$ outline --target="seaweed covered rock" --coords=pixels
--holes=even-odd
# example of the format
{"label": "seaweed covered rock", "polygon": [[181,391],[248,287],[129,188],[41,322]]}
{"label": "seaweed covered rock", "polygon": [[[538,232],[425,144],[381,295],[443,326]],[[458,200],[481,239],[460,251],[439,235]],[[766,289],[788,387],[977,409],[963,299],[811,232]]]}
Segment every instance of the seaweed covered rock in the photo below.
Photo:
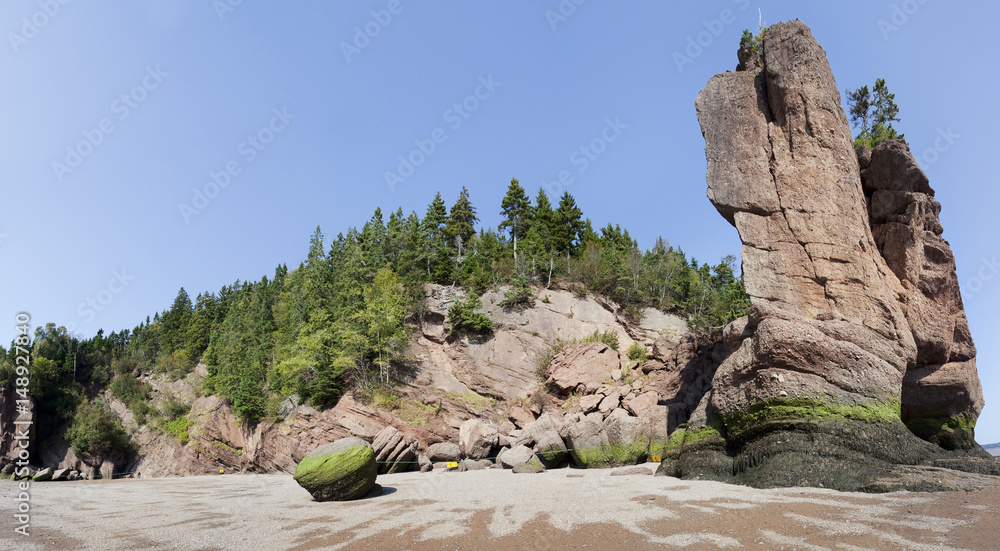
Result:
{"label": "seaweed covered rock", "polygon": [[[686,477],[706,477],[761,486],[814,485],[856,491],[888,477],[898,465],[928,464],[950,455],[945,449],[916,437],[901,420],[920,417],[951,424],[949,447],[967,449],[981,404],[971,345],[956,285],[946,285],[954,271],[953,259],[940,237],[936,208],[922,172],[897,154],[873,153],[864,188],[848,122],[826,55],[803,22],[793,21],[770,26],[762,41],[762,65],[714,76],[695,101],[706,145],[709,198],[722,216],[737,228],[742,242],[743,282],[752,304],[749,313],[722,332],[726,357],[713,376],[710,392],[683,426],[673,431],[661,472]],[[871,225],[865,191],[873,193]],[[944,443],[939,431],[923,435]],[[946,281],[943,296],[932,284]]]}
{"label": "seaweed covered rock", "polygon": [[304,488],[318,501],[338,501],[358,499],[374,489],[377,472],[375,454],[371,444],[359,438],[349,437],[321,446],[310,453],[299,462],[294,474],[295,481]]}
{"label": "seaweed covered rock", "polygon": [[634,464],[646,458],[649,452],[650,441],[647,435],[642,432],[643,423],[639,418],[629,416],[623,409],[616,409],[605,419],[601,413],[593,413],[567,418],[562,433],[570,450],[570,456],[576,466],[586,468],[628,465]]}

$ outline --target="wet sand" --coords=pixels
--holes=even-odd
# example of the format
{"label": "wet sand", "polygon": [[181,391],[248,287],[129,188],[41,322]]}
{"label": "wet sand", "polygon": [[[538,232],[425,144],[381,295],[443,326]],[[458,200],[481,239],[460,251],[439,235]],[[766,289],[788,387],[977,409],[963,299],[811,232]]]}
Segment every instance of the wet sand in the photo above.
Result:
{"label": "wet sand", "polygon": [[636,475],[611,477],[609,470],[558,469],[539,474],[519,474],[498,470],[452,473],[403,473],[378,477],[383,494],[353,502],[316,502],[287,475],[229,475],[157,479],[32,483],[30,537],[14,533],[13,511],[16,482],[0,480],[0,515],[4,528],[0,535],[0,548],[30,550],[95,549],[297,549],[413,549],[764,549],[839,550],[880,549],[949,550],[953,549],[996,550],[1000,544],[1000,481],[992,477],[984,489],[970,492],[863,494],[813,488],[757,489],[711,482]]}

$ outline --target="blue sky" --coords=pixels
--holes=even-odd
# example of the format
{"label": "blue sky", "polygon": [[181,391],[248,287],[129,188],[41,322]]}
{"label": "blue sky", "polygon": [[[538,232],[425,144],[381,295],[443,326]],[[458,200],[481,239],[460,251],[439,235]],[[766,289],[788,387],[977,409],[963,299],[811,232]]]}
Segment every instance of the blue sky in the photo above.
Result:
{"label": "blue sky", "polygon": [[409,0],[259,2],[155,0],[106,2],[11,0],[0,5],[0,63],[5,77],[0,82],[0,170],[6,209],[0,224],[0,316],[13,336],[14,314],[27,310],[37,325],[49,321],[75,328],[80,336],[134,326],[146,316],[168,307],[182,285],[193,295],[241,279],[258,279],[282,263],[297,265],[317,224],[330,236],[367,220],[376,206],[422,213],[437,190],[450,205],[466,185],[484,226],[497,226],[500,200],[513,176],[533,194],[544,184],[552,197],[568,189],[595,224],[622,223],[646,249],[660,235],[703,262],[740,252],[738,236],[706,200],[704,145],[695,115],[694,97],[714,73],[734,69],[740,31],[759,24],[797,18],[807,23],[828,54],[840,89],[855,88],[883,77],[896,96],[906,136],[937,191],[946,236],[955,252],[987,402],[977,431],[980,442],[1000,442],[1000,383],[997,308],[1000,303],[997,178],[992,167],[1000,122],[995,106],[998,4],[944,1],[762,2],[743,0],[693,3],[584,1],[428,2]]}

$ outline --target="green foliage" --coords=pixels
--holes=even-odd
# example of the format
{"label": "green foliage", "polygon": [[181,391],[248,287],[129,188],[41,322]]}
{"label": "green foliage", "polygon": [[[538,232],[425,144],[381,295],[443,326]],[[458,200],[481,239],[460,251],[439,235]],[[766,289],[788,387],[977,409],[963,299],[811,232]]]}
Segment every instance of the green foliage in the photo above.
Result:
{"label": "green foliage", "polygon": [[739,47],[742,49],[748,49],[757,54],[762,54],[762,43],[764,34],[768,27],[763,27],[759,31],[755,36],[749,29],[744,29],[740,41]]}
{"label": "green foliage", "polygon": [[507,230],[512,237],[522,238],[526,233],[532,219],[532,210],[530,200],[516,178],[512,178],[507,193],[502,201],[500,214],[504,218],[499,227],[500,231]]}
{"label": "green foliage", "polygon": [[108,387],[111,395],[117,398],[129,408],[135,416],[135,421],[141,425],[146,424],[146,418],[152,410],[149,405],[149,397],[153,390],[149,384],[139,380],[131,373],[124,373],[114,377]]}
{"label": "green foliage", "polygon": [[596,330],[591,334],[583,338],[580,342],[585,343],[602,343],[617,351],[619,347],[619,337],[616,331],[610,329],[603,332]]}
{"label": "green foliage", "polygon": [[898,133],[892,126],[892,122],[899,122],[898,107],[894,102],[895,95],[889,92],[885,80],[877,79],[871,92],[866,84],[857,90],[845,90],[849,109],[849,114],[852,124],[859,132],[854,141],[855,148],[865,145],[870,149],[885,141],[893,139],[905,139],[903,135]]}
{"label": "green foliage", "polygon": [[169,421],[165,421],[162,425],[164,432],[177,438],[178,442],[182,445],[186,445],[190,440],[190,438],[188,430],[192,423],[191,421],[183,417],[180,417]]}
{"label": "green foliage", "polygon": [[175,396],[171,396],[161,403],[160,408],[162,415],[169,420],[175,420],[187,414],[190,410],[191,406]]}
{"label": "green foliage", "polygon": [[424,404],[411,399],[403,399],[394,414],[398,417],[406,421],[408,425],[415,427],[423,427],[428,426],[431,417],[436,416],[440,411],[440,401],[437,406]]}
{"label": "green foliage", "polygon": [[117,451],[128,452],[133,449],[129,436],[104,404],[99,402],[94,403],[84,400],[78,404],[71,424],[66,433],[65,437],[72,447],[75,454],[81,457],[99,457]]}
{"label": "green foliage", "polygon": [[161,355],[156,362],[155,368],[158,373],[165,373],[173,381],[179,380],[189,374],[193,368],[195,364],[190,358],[188,352],[182,349],[178,349],[169,354]]}
{"label": "green foliage", "polygon": [[647,359],[648,352],[645,346],[635,341],[627,350],[626,353],[630,360],[639,362],[641,364]]}
{"label": "green foliage", "polygon": [[476,233],[475,224],[478,220],[476,213],[476,209],[471,202],[467,188],[463,186],[458,199],[451,209],[445,227],[445,233],[456,246],[460,256],[464,253],[464,249],[472,240]]}
{"label": "green foliage", "polygon": [[123,403],[132,410],[136,410],[147,404],[152,390],[152,387],[147,383],[140,381],[130,373],[115,376],[108,387],[112,395]]}
{"label": "green foliage", "polygon": [[457,333],[474,334],[483,334],[491,332],[493,328],[492,320],[483,314],[474,311],[482,306],[480,298],[474,294],[470,294],[466,301],[456,300],[449,309],[448,314],[448,321],[452,327],[452,331]]}
{"label": "green foliage", "polygon": [[539,380],[545,380],[547,369],[553,360],[565,347],[568,343],[558,338],[556,341],[552,343],[540,353],[537,359],[536,368],[535,372]]}
{"label": "green foliage", "polygon": [[401,283],[393,270],[387,266],[378,271],[371,285],[364,290],[364,309],[358,313],[357,318],[364,330],[365,342],[365,358],[378,369],[380,382],[385,386],[389,385],[392,365],[398,362],[402,351],[406,343],[406,335],[403,328],[404,302]]}
{"label": "green foliage", "polygon": [[482,396],[473,392],[457,393],[447,392],[446,397],[463,405],[472,410],[481,414],[484,411],[495,405],[496,400],[492,398]]}
{"label": "green foliage", "polygon": [[222,441],[216,439],[212,441],[213,446],[217,447],[223,450],[236,455],[240,456],[244,455],[244,450],[240,448],[235,448]]}
{"label": "green foliage", "polygon": [[534,293],[523,275],[519,275],[513,280],[509,289],[504,292],[504,298],[497,304],[501,307],[511,309],[522,309],[531,307],[534,303]]}
{"label": "green foliage", "polygon": [[393,391],[382,388],[376,389],[371,398],[371,405],[384,410],[393,410],[398,409],[401,407],[403,400],[400,396]]}

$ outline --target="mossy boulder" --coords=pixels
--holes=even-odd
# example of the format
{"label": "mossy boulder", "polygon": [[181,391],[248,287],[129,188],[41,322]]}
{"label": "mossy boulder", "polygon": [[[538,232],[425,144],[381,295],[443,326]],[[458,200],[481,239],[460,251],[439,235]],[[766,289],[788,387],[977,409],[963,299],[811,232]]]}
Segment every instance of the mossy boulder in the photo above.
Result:
{"label": "mossy boulder", "polygon": [[374,450],[369,443],[359,438],[350,437],[321,446],[303,458],[295,470],[294,479],[318,501],[341,501],[357,499],[367,494],[375,485],[377,470]]}
{"label": "mossy boulder", "polygon": [[571,458],[578,467],[587,468],[632,465],[644,460],[648,456],[650,442],[648,436],[642,433],[640,418],[631,417],[623,410],[618,409],[604,420],[599,412],[571,420],[565,431]]}

